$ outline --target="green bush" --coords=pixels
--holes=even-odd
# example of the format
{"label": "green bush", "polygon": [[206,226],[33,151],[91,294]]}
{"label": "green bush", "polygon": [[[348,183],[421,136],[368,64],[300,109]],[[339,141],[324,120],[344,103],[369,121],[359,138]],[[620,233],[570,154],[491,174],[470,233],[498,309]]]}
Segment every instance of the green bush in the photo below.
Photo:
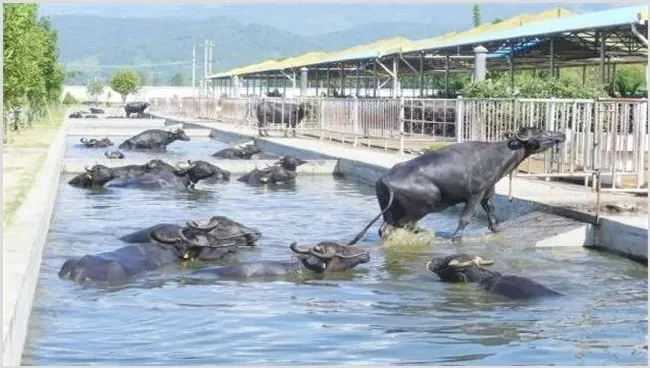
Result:
{"label": "green bush", "polygon": [[514,88],[512,88],[510,77],[506,75],[494,80],[489,79],[481,82],[472,82],[466,85],[463,91],[463,97],[468,98],[561,98],[590,99],[607,96],[607,92],[600,86],[596,83],[590,82],[584,84],[572,77],[560,78],[537,78],[525,74],[515,76]]}
{"label": "green bush", "polygon": [[77,99],[68,92],[67,92],[63,99],[62,104],[67,105],[75,105],[79,103]]}

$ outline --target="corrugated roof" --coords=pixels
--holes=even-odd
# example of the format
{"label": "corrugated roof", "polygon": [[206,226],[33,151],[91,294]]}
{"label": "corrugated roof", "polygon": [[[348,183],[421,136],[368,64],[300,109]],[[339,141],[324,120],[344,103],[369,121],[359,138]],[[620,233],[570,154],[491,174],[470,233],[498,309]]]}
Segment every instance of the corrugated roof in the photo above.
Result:
{"label": "corrugated roof", "polygon": [[[280,61],[269,60],[263,63],[253,65],[210,76],[217,78],[227,76],[247,74],[255,72],[276,70],[329,63],[367,59],[401,53],[433,50],[465,45],[469,45],[542,35],[599,28],[604,28],[640,22],[647,22],[647,5],[636,5],[589,13],[581,14],[575,14],[566,9],[556,8],[537,14],[524,14],[510,18],[495,24],[487,24],[457,33],[453,32],[429,39],[413,41],[403,37],[397,37],[379,40],[371,43],[329,53],[313,52]],[[504,50],[499,50],[498,54],[503,54]],[[524,48],[532,46],[527,44]]]}
{"label": "corrugated roof", "polygon": [[644,9],[647,10],[646,6],[631,6],[590,13],[574,15],[525,25],[511,29],[506,29],[486,34],[479,34],[472,37],[457,39],[439,43],[435,48],[442,48],[496,41],[541,35],[600,28],[610,27],[638,22],[639,15]]}

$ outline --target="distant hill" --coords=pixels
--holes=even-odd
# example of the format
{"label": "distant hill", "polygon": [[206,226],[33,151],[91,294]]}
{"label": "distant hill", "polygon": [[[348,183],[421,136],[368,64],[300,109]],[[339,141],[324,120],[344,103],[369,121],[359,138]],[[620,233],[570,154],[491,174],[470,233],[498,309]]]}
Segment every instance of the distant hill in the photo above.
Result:
{"label": "distant hill", "polygon": [[[84,84],[87,79],[96,75],[105,78],[118,67],[138,65],[148,84],[168,84],[172,75],[181,72],[187,85],[191,80],[192,45],[197,45],[197,80],[203,74],[203,39],[212,39],[216,44],[213,71],[222,71],[270,59],[292,56],[311,51],[331,51],[390,37],[401,36],[413,39],[432,37],[446,32],[471,28],[471,4],[402,4],[398,3],[310,4],[197,4],[90,4],[41,4],[41,13],[50,17],[59,34],[60,59],[68,71],[81,71],[85,73],[67,82]],[[481,5],[482,21],[490,21],[498,16],[503,18],[526,12],[539,12],[561,4],[503,5]],[[580,12],[593,11],[611,7],[611,4],[562,4],[562,6]]]}

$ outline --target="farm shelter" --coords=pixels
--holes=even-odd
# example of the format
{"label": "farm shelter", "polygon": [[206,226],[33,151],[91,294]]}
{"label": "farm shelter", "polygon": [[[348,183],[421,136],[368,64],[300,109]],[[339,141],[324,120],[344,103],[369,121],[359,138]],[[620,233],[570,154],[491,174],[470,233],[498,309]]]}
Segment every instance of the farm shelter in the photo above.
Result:
{"label": "farm shelter", "polygon": [[[613,77],[613,65],[625,63],[647,63],[647,6],[629,6],[596,12],[577,14],[562,8],[556,8],[537,14],[522,14],[494,24],[485,24],[462,32],[454,32],[423,40],[411,40],[401,37],[390,38],[333,52],[313,52],[280,60],[272,60],[208,76],[218,96],[254,95],[277,88],[281,92],[289,90],[291,95],[297,96],[299,87],[303,87],[303,95],[320,95],[324,86],[336,86],[338,93],[372,97],[424,96],[430,87],[427,83],[431,75],[444,75],[447,82],[450,74],[474,70],[474,78],[483,78],[485,71],[510,71],[532,69],[547,69],[557,74],[558,68],[600,64],[600,77],[604,82]],[[415,89],[405,94],[400,82],[405,76],[419,80]],[[477,54],[485,57],[485,69],[480,64],[477,72]]]}

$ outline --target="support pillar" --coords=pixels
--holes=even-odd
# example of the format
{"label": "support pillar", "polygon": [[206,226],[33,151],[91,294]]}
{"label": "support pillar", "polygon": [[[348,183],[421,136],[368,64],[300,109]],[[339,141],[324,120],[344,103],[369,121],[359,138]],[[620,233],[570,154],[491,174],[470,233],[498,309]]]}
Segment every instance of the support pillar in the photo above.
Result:
{"label": "support pillar", "polygon": [[420,76],[420,98],[424,98],[424,54],[422,51],[420,54],[420,66],[419,70]]}
{"label": "support pillar", "polygon": [[392,97],[396,99],[399,95],[399,89],[398,68],[398,56],[393,57],[393,81],[392,86],[393,90]]}
{"label": "support pillar", "polygon": [[306,97],[307,95],[308,81],[308,68],[304,67],[300,69],[300,96],[302,97]]}
{"label": "support pillar", "polygon": [[486,76],[486,57],[488,49],[482,46],[478,46],[474,48],[475,57],[474,74],[474,82],[484,81]]}

